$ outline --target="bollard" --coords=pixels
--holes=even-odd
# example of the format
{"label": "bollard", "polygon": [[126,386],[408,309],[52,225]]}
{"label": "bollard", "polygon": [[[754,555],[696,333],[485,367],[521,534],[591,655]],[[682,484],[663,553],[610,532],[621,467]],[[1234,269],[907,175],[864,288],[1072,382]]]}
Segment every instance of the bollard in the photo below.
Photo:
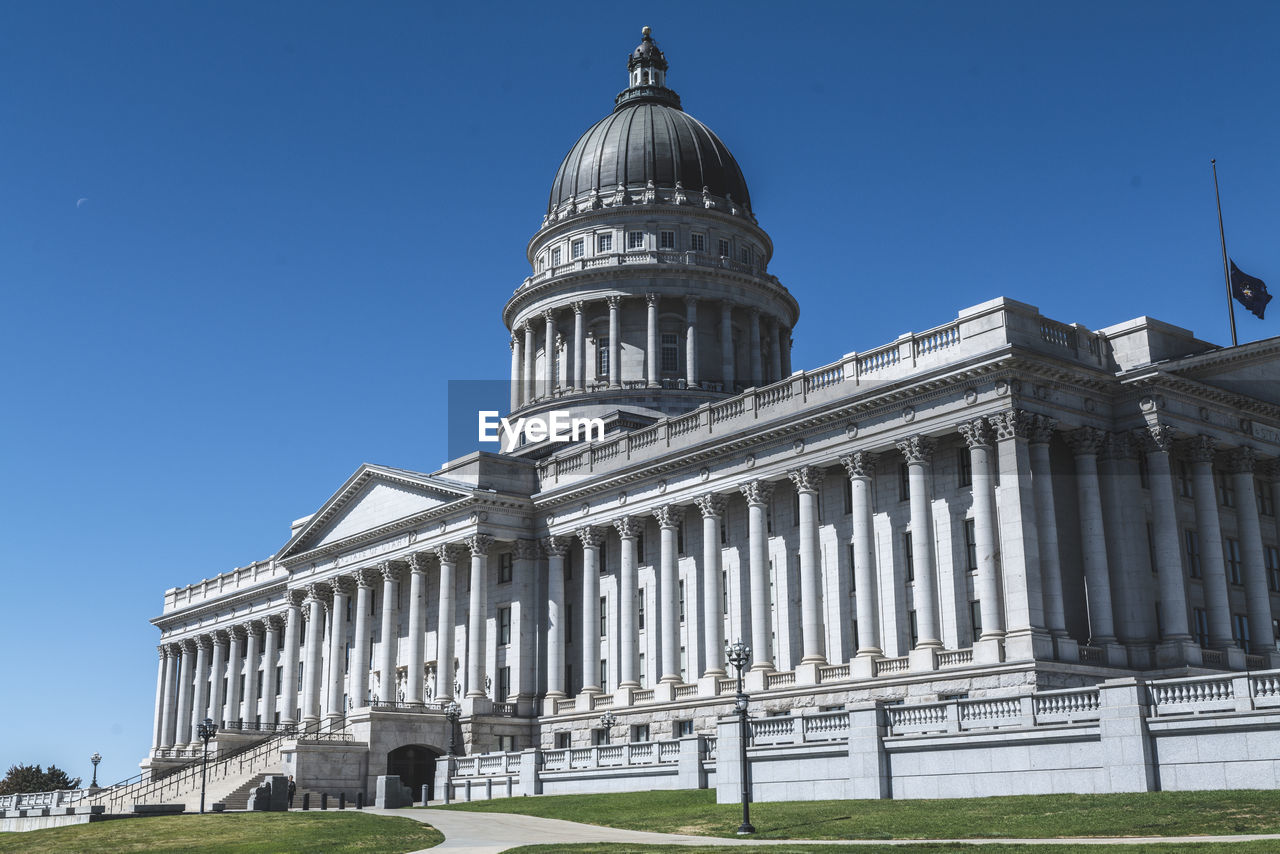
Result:
{"label": "bollard", "polygon": [[356,809],[363,809],[365,804],[364,801],[364,791],[358,791],[356,798]]}
{"label": "bollard", "polygon": [[310,793],[304,793],[302,804],[302,808],[304,811],[310,809]]}
{"label": "bollard", "polygon": [[345,810],[346,806],[346,799],[345,792],[339,794],[339,803],[338,810]]}
{"label": "bollard", "polygon": [[421,801],[423,805],[427,804],[429,800],[429,788],[427,784],[423,784],[421,787]]}
{"label": "bollard", "polygon": [[320,810],[327,810],[328,798],[328,793],[322,793],[320,797]]}

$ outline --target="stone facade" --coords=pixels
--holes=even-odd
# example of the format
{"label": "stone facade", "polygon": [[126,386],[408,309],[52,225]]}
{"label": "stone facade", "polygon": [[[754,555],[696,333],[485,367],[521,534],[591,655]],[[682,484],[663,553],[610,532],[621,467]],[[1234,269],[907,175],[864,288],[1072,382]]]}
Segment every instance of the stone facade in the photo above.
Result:
{"label": "stone facade", "polygon": [[[740,639],[752,648],[745,679],[755,716],[844,713],[858,731],[866,702],[928,704],[958,697],[1023,702],[1035,693],[1133,677],[1160,678],[1275,666],[1280,583],[1280,478],[1279,340],[1220,348],[1147,316],[1096,331],[1046,318],[1029,305],[1002,297],[960,311],[952,321],[810,370],[792,371],[789,346],[800,305],[767,268],[774,249],[743,194],[685,184],[710,164],[688,160],[674,119],[668,149],[651,146],[633,184],[588,189],[552,203],[527,252],[534,271],[508,301],[513,413],[524,418],[560,408],[606,421],[607,435],[571,444],[534,440],[462,457],[429,474],[364,464],[314,513],[293,523],[290,538],[273,557],[164,594],[152,752],[143,765],[161,772],[193,758],[199,720],[220,722],[220,747],[261,732],[346,732],[340,743],[295,744],[277,753],[313,790],[366,791],[414,752],[516,756],[614,741],[681,745],[714,736],[736,693],[724,643]],[[654,105],[681,116],[661,54],[646,33],[614,115]],[[904,780],[902,792],[954,791],[946,784]],[[399,774],[415,787],[436,773],[421,764]],[[645,788],[649,772],[607,783]],[[461,708],[456,728],[443,712],[455,700]],[[680,785],[701,774],[687,758]]]}

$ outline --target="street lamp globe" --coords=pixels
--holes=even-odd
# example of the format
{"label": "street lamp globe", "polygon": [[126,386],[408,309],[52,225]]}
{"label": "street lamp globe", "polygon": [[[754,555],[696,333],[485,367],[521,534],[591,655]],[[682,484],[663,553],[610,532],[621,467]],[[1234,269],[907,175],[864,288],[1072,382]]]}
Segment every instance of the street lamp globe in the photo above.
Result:
{"label": "street lamp globe", "polygon": [[196,726],[196,734],[203,741],[202,763],[200,813],[205,814],[205,792],[207,772],[208,748],[209,741],[216,736],[218,729],[212,719],[208,718]]}
{"label": "street lamp globe", "polygon": [[91,784],[91,788],[97,788],[98,785],[97,780],[97,768],[102,758],[100,754],[96,752],[89,758],[93,766],[93,774]]}

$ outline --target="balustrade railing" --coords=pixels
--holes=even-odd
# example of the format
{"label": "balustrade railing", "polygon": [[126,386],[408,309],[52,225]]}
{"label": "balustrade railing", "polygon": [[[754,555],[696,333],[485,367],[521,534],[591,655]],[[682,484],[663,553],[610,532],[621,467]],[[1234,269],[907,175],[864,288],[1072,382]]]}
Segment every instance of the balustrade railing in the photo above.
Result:
{"label": "balustrade railing", "polygon": [[824,666],[819,668],[819,682],[824,683],[848,680],[851,675],[850,664]]}
{"label": "balustrade railing", "polygon": [[903,655],[902,657],[878,659],[875,663],[875,674],[880,675],[902,673],[908,672],[909,666],[909,657]]}
{"label": "balustrade railing", "polygon": [[793,670],[781,672],[767,673],[765,676],[765,688],[770,689],[795,685],[796,675]]}
{"label": "balustrade railing", "polygon": [[1100,691],[1096,688],[1062,690],[1033,694],[1033,713],[1036,724],[1065,723],[1073,723],[1083,720],[1095,720],[1099,717],[1100,703]]}
{"label": "balustrade railing", "polygon": [[634,690],[632,694],[632,703],[642,703],[653,702],[655,695],[655,689],[642,689]]}
{"label": "balustrade railing", "polygon": [[1237,697],[1236,687],[1239,683],[1246,694],[1250,689],[1250,680],[1247,676],[1229,676],[1201,677],[1165,680],[1148,684],[1148,691],[1154,714],[1158,716],[1229,711],[1237,709],[1237,699],[1249,704],[1250,696]]}
{"label": "balustrade railing", "polygon": [[677,685],[673,690],[673,698],[677,700],[681,699],[685,699],[698,696],[698,685]]}
{"label": "balustrade railing", "polygon": [[951,651],[942,651],[937,654],[937,663],[939,667],[951,667],[968,665],[973,663],[973,651],[971,648]]}

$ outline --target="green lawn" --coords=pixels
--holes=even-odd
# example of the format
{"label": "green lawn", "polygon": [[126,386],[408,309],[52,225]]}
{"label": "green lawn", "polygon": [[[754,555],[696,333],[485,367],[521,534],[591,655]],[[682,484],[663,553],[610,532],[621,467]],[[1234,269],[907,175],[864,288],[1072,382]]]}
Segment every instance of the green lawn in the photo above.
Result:
{"label": "green lawn", "polygon": [[0,834],[0,852],[37,852],[41,854],[131,854],[135,852],[181,852],[189,854],[331,854],[402,854],[442,843],[443,835],[433,828],[408,818],[378,816],[353,811],[335,812],[294,812],[280,813],[234,813],[121,819],[27,832]]}
{"label": "green lawn", "polygon": [[957,843],[940,845],[864,846],[842,845],[780,845],[761,848],[683,847],[676,849],[666,846],[603,844],[543,845],[524,846],[510,850],[505,854],[656,854],[677,851],[681,854],[725,854],[736,851],[758,851],[762,854],[934,854],[938,852],[959,852],[963,854],[1085,854],[1214,854],[1273,854],[1277,850],[1275,841],[1162,845],[1014,845]]}
{"label": "green lawn", "polygon": [[[1032,838],[1103,836],[1165,836],[1280,833],[1280,790],[1241,790],[1235,791],[1139,793],[1134,794],[1017,796],[979,799],[785,802],[752,804],[751,817],[759,838],[795,839]],[[527,797],[474,802],[438,808],[517,813],[630,829],[733,837],[742,815],[737,804],[716,804],[714,790],[681,791]],[[1280,842],[1271,842],[1270,851],[1280,850]]]}

